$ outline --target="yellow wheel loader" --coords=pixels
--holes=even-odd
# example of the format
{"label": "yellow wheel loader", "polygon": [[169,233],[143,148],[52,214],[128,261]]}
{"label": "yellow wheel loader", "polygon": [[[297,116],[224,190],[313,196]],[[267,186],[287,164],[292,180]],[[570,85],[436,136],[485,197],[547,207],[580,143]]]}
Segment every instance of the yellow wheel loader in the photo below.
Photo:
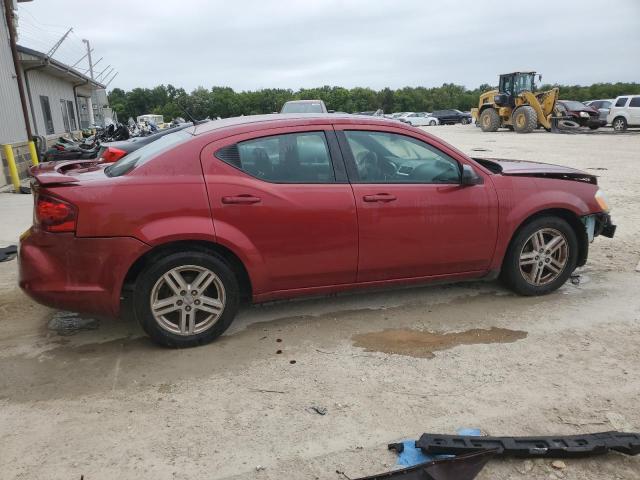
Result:
{"label": "yellow wheel loader", "polygon": [[[529,133],[542,126],[547,130],[551,130],[551,121],[559,94],[558,88],[540,92],[535,92],[535,82],[536,72],[515,72],[500,75],[498,90],[491,90],[480,95],[478,108],[471,109],[472,116],[484,132],[494,132],[504,126],[519,133]],[[541,74],[537,77],[541,81]]]}

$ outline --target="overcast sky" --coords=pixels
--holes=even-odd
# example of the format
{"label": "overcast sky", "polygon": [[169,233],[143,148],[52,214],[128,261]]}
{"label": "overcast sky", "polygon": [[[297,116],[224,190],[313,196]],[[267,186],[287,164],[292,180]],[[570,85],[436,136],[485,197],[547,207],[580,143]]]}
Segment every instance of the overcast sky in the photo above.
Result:
{"label": "overcast sky", "polygon": [[[595,82],[640,81],[640,0],[510,1],[453,0],[449,1],[407,0],[277,0],[267,1],[167,0],[135,1],[36,0],[19,4],[21,44],[46,52],[70,26],[74,30],[53,58],[72,64],[83,55],[83,38],[89,39],[94,50],[93,57],[98,72],[111,63],[119,73],[108,88],[152,87],[163,83],[191,90],[199,86],[229,86],[237,90],[280,87],[293,89],[326,85],[375,87],[438,86],[447,81],[473,88],[483,83],[496,84],[498,74],[518,70],[535,70],[543,74],[543,82],[587,85]],[[88,68],[85,60],[78,67]]]}

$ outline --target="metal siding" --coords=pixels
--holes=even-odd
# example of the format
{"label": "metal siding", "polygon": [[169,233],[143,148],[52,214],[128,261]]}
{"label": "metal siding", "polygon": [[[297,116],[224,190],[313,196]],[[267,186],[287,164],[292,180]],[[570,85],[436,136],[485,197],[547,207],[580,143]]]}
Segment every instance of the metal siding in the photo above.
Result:
{"label": "metal siding", "polygon": [[[21,106],[17,81],[11,53],[8,28],[5,20],[4,7],[3,5],[0,9],[2,16],[0,20],[0,144],[5,143],[12,143],[26,141],[27,137]],[[4,1],[0,3],[4,5]]]}
{"label": "metal siding", "polygon": [[38,135],[47,136],[45,125],[40,99],[41,95],[49,97],[50,106],[54,127],[54,134],[59,135],[65,133],[60,101],[62,99],[66,101],[72,101],[75,109],[76,105],[73,89],[73,84],[58,77],[53,76],[49,74],[44,70],[32,70],[27,72],[30,87],[33,106]]}

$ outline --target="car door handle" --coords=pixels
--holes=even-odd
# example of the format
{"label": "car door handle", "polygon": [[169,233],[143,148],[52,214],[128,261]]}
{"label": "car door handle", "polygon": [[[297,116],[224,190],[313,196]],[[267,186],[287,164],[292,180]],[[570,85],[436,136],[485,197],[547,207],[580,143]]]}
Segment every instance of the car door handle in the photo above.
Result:
{"label": "car door handle", "polygon": [[362,199],[366,202],[389,202],[397,200],[396,196],[386,193],[380,193],[378,194],[364,195]]}
{"label": "car door handle", "polygon": [[261,202],[261,198],[246,194],[234,196],[225,196],[221,199],[223,204],[253,204]]}

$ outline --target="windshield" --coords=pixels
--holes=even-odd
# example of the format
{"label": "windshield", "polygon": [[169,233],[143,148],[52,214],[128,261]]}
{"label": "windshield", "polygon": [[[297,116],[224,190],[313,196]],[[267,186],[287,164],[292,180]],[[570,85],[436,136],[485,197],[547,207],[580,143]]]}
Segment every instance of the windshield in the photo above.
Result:
{"label": "windshield", "polygon": [[585,110],[587,107],[583,104],[577,101],[562,101],[563,104],[568,110],[577,111]]}
{"label": "windshield", "polygon": [[518,93],[525,91],[534,91],[534,74],[521,74],[516,77],[515,92]]}
{"label": "windshield", "polygon": [[166,135],[154,141],[127,155],[120,160],[105,169],[105,174],[110,177],[117,177],[125,174],[148,161],[164,151],[192,137],[193,136],[183,130]]}
{"label": "windshield", "polygon": [[281,113],[323,113],[324,111],[321,104],[318,102],[306,102],[302,103],[298,102],[292,102],[290,103],[285,103],[282,109]]}

